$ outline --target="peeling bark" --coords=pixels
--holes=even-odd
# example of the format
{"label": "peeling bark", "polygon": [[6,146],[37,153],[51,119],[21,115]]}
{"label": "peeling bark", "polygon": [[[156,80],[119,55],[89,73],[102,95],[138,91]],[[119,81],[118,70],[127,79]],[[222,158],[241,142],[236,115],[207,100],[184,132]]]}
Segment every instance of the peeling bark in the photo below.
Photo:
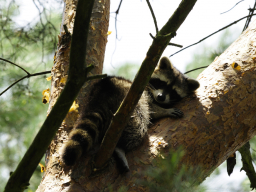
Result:
{"label": "peeling bark", "polygon": [[[182,163],[192,166],[202,166],[204,179],[209,174],[232,154],[256,134],[256,72],[256,21],[254,21],[242,35],[198,77],[201,85],[195,96],[184,99],[183,102],[175,106],[184,112],[184,118],[175,120],[170,118],[163,119],[150,128],[148,137],[143,144],[136,150],[127,154],[127,158],[131,171],[125,175],[120,175],[113,161],[111,161],[109,167],[97,177],[93,178],[89,178],[91,171],[90,160],[95,151],[83,158],[71,169],[60,165],[59,160],[59,154],[63,141],[67,139],[67,130],[71,129],[72,125],[67,119],[57,134],[55,141],[53,141],[48,154],[50,154],[45,175],[37,191],[99,191],[108,190],[108,186],[112,185],[114,189],[118,189],[123,185],[129,186],[129,191],[143,191],[145,188],[136,184],[136,180],[142,179],[141,175],[144,170],[153,165],[152,161],[157,155],[161,151],[164,156],[169,156],[169,149],[176,149],[181,146],[186,150]],[[92,52],[96,53],[95,49],[88,49]],[[66,61],[61,61],[65,64]]]}

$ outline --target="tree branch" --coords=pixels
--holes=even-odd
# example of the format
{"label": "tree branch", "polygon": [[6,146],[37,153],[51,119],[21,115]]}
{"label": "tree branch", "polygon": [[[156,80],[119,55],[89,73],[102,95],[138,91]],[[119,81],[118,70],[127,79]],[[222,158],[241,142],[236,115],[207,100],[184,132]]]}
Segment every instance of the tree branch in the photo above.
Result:
{"label": "tree branch", "polygon": [[205,66],[204,66],[193,69],[185,72],[184,74],[191,73],[189,72],[195,71],[199,69],[207,68],[209,65]]}
{"label": "tree branch", "polygon": [[17,168],[11,175],[5,188],[5,192],[18,192],[23,191],[26,187],[33,173],[44,154],[54,136],[62,121],[68,112],[80,89],[86,80],[86,75],[85,75],[88,71],[86,67],[85,59],[86,45],[90,21],[94,0],[86,0],[88,1],[79,0],[78,2],[75,22],[73,36],[71,44],[70,61],[70,65],[67,82],[62,92],[35,138],[33,142],[22,159]]}
{"label": "tree branch", "polygon": [[3,91],[0,93],[0,96],[3,94],[12,87],[16,84],[22,80],[26,78],[29,78],[33,76],[37,76],[47,74],[52,72],[50,71],[44,71],[46,72],[42,72],[31,74],[29,72],[29,74],[21,78],[13,83],[9,86]]}
{"label": "tree branch", "polygon": [[235,6],[236,8],[236,4],[237,5],[243,1],[245,0],[240,0],[242,1],[237,2],[232,8],[222,13],[219,14],[223,14],[228,12],[234,8]]}
{"label": "tree branch", "polygon": [[[174,46],[182,48],[183,46],[178,44],[172,43],[168,43],[168,45]],[[152,39],[156,39],[155,38],[150,32],[149,35],[150,35]]]}
{"label": "tree branch", "polygon": [[26,70],[20,66],[8,60],[1,58],[0,59],[1,60],[7,62],[18,67],[23,70],[23,71],[27,73],[27,75],[30,75],[30,73]]}
{"label": "tree branch", "polygon": [[149,49],[145,58],[138,72],[130,89],[118,110],[114,115],[111,123],[105,135],[104,139],[101,144],[99,151],[96,153],[94,161],[96,169],[102,168],[111,157],[124,128],[128,121],[132,112],[134,109],[144,90],[164,50],[173,36],[172,34],[175,34],[177,30],[184,21],[196,2],[196,0],[183,0],[164,27],[160,30]]}
{"label": "tree branch", "polygon": [[116,35],[116,39],[118,39],[117,30],[117,16],[119,13],[120,7],[121,9],[122,1],[124,0],[120,0],[120,2],[118,8],[115,12],[115,27]]}
{"label": "tree branch", "polygon": [[146,0],[146,1],[148,5],[153,18],[155,26],[156,32],[156,36],[158,33],[158,28],[156,18],[154,14],[154,12],[149,1],[150,0]]}
{"label": "tree branch", "polygon": [[[169,56],[170,57],[171,57],[184,50],[197,44],[212,36],[217,33],[233,25],[242,20],[246,18],[251,17],[251,15],[247,15],[249,16],[246,16],[237,20],[230,24],[222,28],[207,36],[197,42],[186,47],[176,52]],[[253,14],[253,16],[256,15],[256,14]]]}
{"label": "tree branch", "polygon": [[251,20],[252,17],[255,9],[256,7],[256,0],[253,8],[254,9],[249,9],[249,16],[246,21],[245,25],[243,29],[243,31],[247,29]]}

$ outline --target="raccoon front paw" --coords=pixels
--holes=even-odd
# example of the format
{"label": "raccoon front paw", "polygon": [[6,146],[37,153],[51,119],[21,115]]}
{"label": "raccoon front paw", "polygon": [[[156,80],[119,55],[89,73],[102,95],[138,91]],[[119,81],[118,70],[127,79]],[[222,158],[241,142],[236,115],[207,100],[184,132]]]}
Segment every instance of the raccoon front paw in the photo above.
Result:
{"label": "raccoon front paw", "polygon": [[172,108],[172,110],[170,112],[170,116],[171,116],[175,118],[180,118],[184,116],[184,113],[180,110],[176,108]]}

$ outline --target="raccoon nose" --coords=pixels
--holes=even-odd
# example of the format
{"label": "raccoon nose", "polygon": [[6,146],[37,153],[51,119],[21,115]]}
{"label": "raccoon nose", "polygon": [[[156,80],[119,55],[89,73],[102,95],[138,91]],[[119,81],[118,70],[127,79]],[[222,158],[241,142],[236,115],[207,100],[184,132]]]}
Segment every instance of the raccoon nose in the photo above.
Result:
{"label": "raccoon nose", "polygon": [[165,101],[165,95],[161,94],[163,93],[158,93],[157,98],[158,101]]}

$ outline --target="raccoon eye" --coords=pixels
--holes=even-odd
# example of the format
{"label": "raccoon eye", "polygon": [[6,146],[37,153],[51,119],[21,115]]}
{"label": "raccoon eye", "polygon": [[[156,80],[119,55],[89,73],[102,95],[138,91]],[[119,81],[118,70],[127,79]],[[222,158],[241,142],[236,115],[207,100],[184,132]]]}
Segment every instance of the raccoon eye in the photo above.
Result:
{"label": "raccoon eye", "polygon": [[163,81],[159,80],[161,79],[151,78],[150,80],[150,84],[156,89],[162,88],[168,85],[167,84],[167,83]]}
{"label": "raccoon eye", "polygon": [[173,100],[178,101],[182,99],[180,95],[174,90],[171,90],[169,94],[170,98],[170,100]]}

